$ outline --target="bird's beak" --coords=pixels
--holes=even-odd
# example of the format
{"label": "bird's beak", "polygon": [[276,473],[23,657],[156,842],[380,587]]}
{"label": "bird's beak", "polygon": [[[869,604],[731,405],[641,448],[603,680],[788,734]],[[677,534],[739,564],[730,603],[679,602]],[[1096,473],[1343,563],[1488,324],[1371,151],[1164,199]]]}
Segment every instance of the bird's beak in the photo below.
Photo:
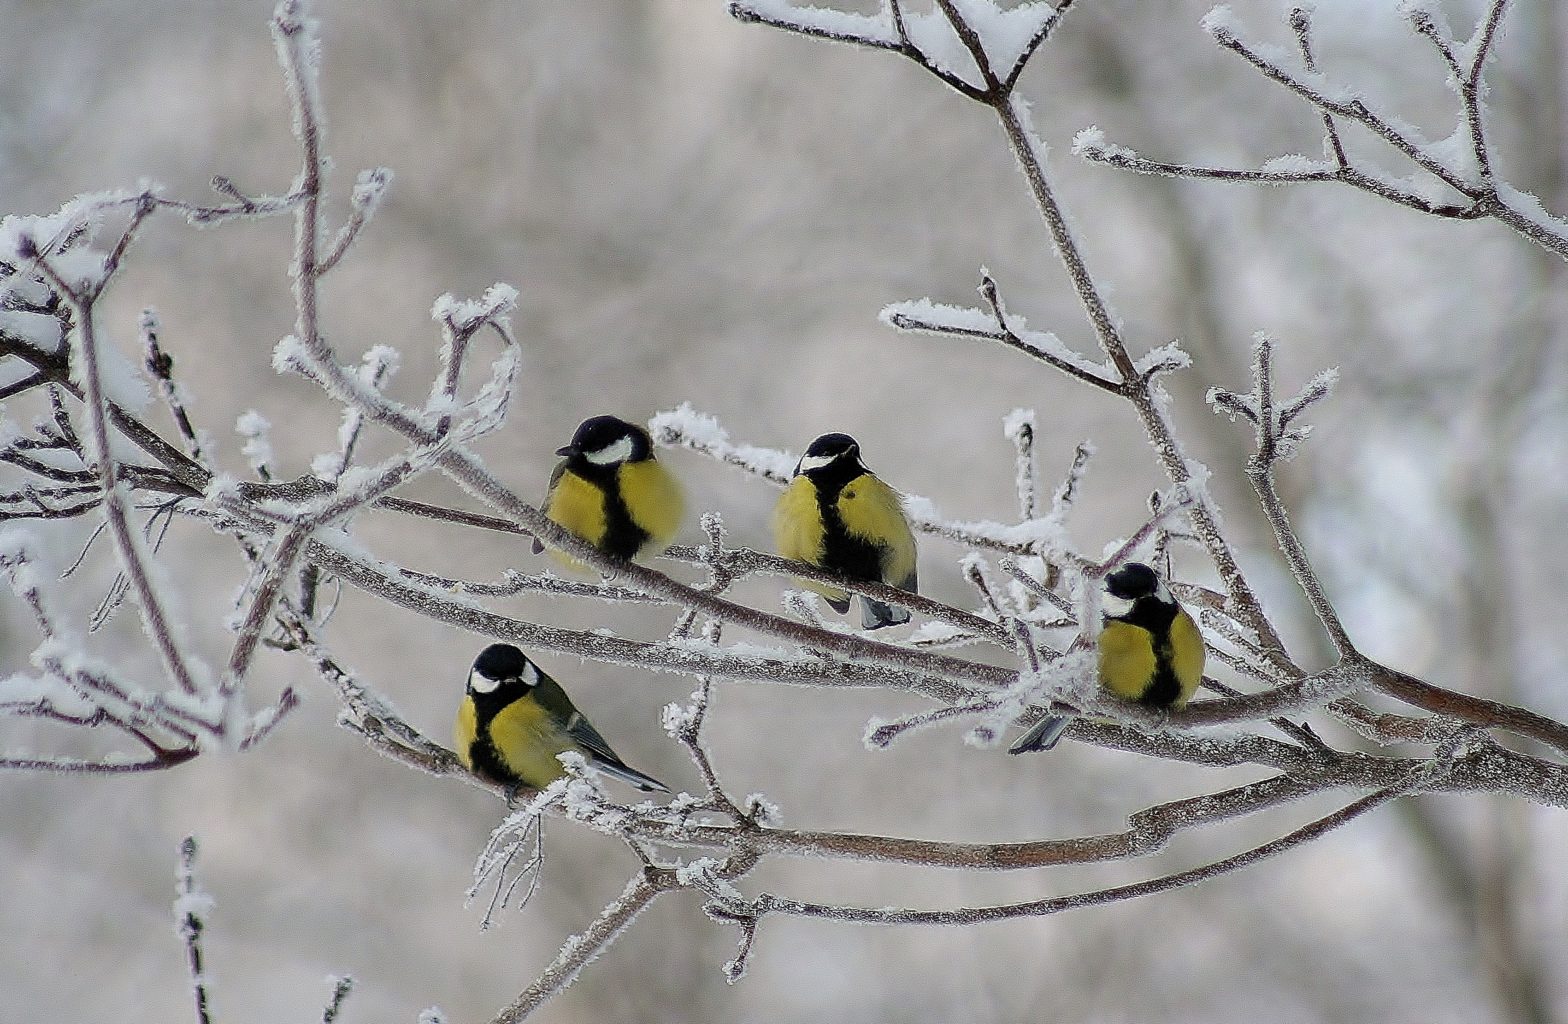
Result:
{"label": "bird's beak", "polygon": [[569,445],[558,448],[555,454],[560,457],[568,457],[577,453],[577,449],[570,445]]}

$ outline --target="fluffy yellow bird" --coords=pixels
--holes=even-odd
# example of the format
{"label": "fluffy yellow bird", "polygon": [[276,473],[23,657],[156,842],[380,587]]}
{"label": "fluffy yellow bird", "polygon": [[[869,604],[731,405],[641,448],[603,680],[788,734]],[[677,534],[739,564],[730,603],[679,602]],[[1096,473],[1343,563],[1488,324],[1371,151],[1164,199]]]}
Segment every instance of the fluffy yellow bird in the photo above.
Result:
{"label": "fluffy yellow bird", "polygon": [[[1180,708],[1186,704],[1201,683],[1205,661],[1205,645],[1197,624],[1175,599],[1153,569],[1142,563],[1129,563],[1105,578],[1101,602],[1103,622],[1098,641],[1098,672],[1100,685],[1113,694],[1155,708]],[[1068,718],[1047,717],[1034,726],[1010,748],[1012,754],[1052,748],[1070,723]]]}
{"label": "fluffy yellow bird", "polygon": [[[912,593],[917,592],[917,558],[915,541],[897,492],[874,475],[861,460],[858,443],[846,433],[831,433],[818,436],[807,448],[774,511],[773,528],[777,550],[783,557],[811,564],[852,579],[885,583]],[[862,596],[862,627],[868,630],[909,622],[910,611]],[[839,614],[847,613],[851,597],[845,590],[803,579],[800,584],[824,597]]]}
{"label": "fluffy yellow bird", "polygon": [[[606,414],[582,421],[569,444],[556,451],[563,458],[552,474],[544,505],[545,516],[609,555],[629,560],[639,555],[657,554],[670,544],[685,519],[684,495],[676,479],[654,457],[650,435],[641,427]],[[536,538],[533,549],[537,554],[545,545]],[[577,561],[558,554],[562,560],[576,567]]]}
{"label": "fluffy yellow bird", "polygon": [[494,644],[484,649],[473,663],[454,727],[454,748],[464,766],[479,776],[509,787],[542,789],[566,773],[557,755],[566,752],[580,753],[590,766],[646,792],[669,791],[663,783],[626,765],[571,701],[562,688],[512,644]]}

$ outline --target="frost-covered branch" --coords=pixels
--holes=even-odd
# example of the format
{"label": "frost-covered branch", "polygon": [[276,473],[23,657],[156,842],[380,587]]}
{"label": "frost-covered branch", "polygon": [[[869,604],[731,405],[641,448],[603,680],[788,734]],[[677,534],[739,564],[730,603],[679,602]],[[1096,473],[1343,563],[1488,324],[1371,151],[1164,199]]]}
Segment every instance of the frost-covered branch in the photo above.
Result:
{"label": "frost-covered branch", "polygon": [[[1353,89],[1332,83],[1319,69],[1311,46],[1311,9],[1293,8],[1288,19],[1301,51],[1304,74],[1290,68],[1271,50],[1245,41],[1228,7],[1218,7],[1204,19],[1204,27],[1219,46],[1234,52],[1265,77],[1291,91],[1318,110],[1325,129],[1325,147],[1335,155],[1331,165],[1296,155],[1278,157],[1257,170],[1225,168],[1151,160],[1121,146],[1109,144],[1098,127],[1084,130],[1075,142],[1075,152],[1084,158],[1139,172],[1225,181],[1276,184],[1325,181],[1340,182],[1427,214],[1460,220],[1494,218],[1548,251],[1568,259],[1568,223],[1545,212],[1535,198],[1495,178],[1485,127],[1484,72],[1508,4],[1507,0],[1491,0],[1473,38],[1462,44],[1446,37],[1427,8],[1411,3],[1406,11],[1413,31],[1433,43],[1459,94],[1461,124],[1470,144],[1467,155],[1474,169],[1455,166],[1394,116],[1377,110]],[[1437,203],[1349,160],[1339,135],[1335,119],[1359,124],[1461,197],[1458,203]]]}
{"label": "frost-covered branch", "polygon": [[1255,340],[1252,391],[1244,395],[1213,388],[1208,398],[1217,411],[1246,419],[1254,425],[1256,452],[1248,459],[1247,474],[1292,575],[1305,594],[1347,671],[1364,674],[1370,687],[1432,713],[1487,726],[1502,727],[1568,752],[1568,727],[1528,711],[1443,689],[1370,661],[1356,648],[1309,560],[1276,487],[1274,476],[1277,464],[1292,457],[1311,428],[1295,424],[1304,411],[1328,395],[1338,374],[1328,370],[1314,377],[1298,395],[1280,404],[1274,394],[1271,339],[1261,333]]}
{"label": "frost-covered branch", "polygon": [[321,644],[307,620],[286,601],[280,607],[279,623],[292,645],[313,667],[335,692],[341,705],[339,724],[363,738],[373,749],[387,757],[436,777],[458,777],[505,797],[505,787],[487,783],[467,771],[453,752],[431,741],[403,719],[384,698],[362,683]]}
{"label": "frost-covered branch", "polygon": [[197,851],[195,836],[188,836],[181,842],[177,892],[174,908],[177,928],[185,946],[198,1024],[211,1024],[209,997],[201,940],[204,924],[203,915],[211,905],[211,898],[197,889],[194,876],[194,864]]}
{"label": "frost-covered branch", "polygon": [[[387,385],[400,360],[387,346],[345,359],[336,349],[324,276],[343,262],[387,192],[390,171],[363,171],[348,198],[347,221],[331,232],[318,38],[300,0],[283,0],[272,25],[299,145],[299,173],[284,194],[252,197],[227,178],[213,179],[225,201],[209,207],[168,198],[156,187],[75,200],[54,217],[7,221],[0,238],[0,356],[13,372],[0,397],[50,398],[50,418],[0,439],[0,463],[29,482],[0,496],[4,517],[53,520],[101,514],[169,684],[149,692],[97,661],[54,608],[26,534],[0,533],[0,565],[41,633],[31,674],[0,678],[0,715],[127,735],[143,750],[99,759],[0,757],[0,768],[132,773],[188,762],[216,740],[249,751],[299,704],[292,687],[256,715],[243,714],[245,684],[263,644],[297,654],[331,690],[341,724],[394,763],[511,798],[519,793],[475,776],[351,670],[316,594],[324,579],[471,635],[696,679],[690,700],[665,707],[664,727],[695,767],[699,791],[626,805],[576,779],[550,786],[528,806],[625,843],[643,869],[495,1020],[521,1021],[562,990],[664,893],[693,890],[715,921],[738,928],[740,948],[725,976],[738,980],[769,913],[883,924],[972,924],[1128,900],[1217,877],[1315,839],[1398,796],[1437,792],[1501,794],[1568,807],[1568,766],[1507,748],[1482,731],[1495,728],[1568,752],[1568,726],[1522,709],[1445,690],[1362,657],[1295,535],[1273,474],[1306,440],[1305,411],[1327,396],[1333,378],[1322,374],[1286,402],[1275,395],[1268,340],[1259,340],[1250,393],[1213,392],[1215,409],[1253,424],[1256,450],[1246,470],[1287,562],[1341,658],[1315,674],[1299,668],[1240,568],[1208,487],[1209,470],[1182,448],[1162,379],[1192,363],[1175,341],[1138,353],[1084,254],[1017,81],[1071,4],[942,0],[917,13],[895,0],[868,16],[765,0],[732,3],[738,18],[905,56],[997,117],[1093,336],[1074,343],[1029,327],[984,268],[974,309],[921,300],[887,305],[882,318],[895,329],[998,342],[1073,380],[1128,402],[1170,483],[1135,530],[1093,554],[1077,549],[1067,526],[1094,446],[1079,444],[1053,493],[1044,490],[1035,414],[1017,411],[1006,419],[1018,521],[954,521],[922,497],[904,499],[915,528],[963,547],[953,567],[972,585],[978,612],[731,545],[717,511],[703,516],[706,544],[673,546],[653,568],[609,557],[557,525],[485,463],[474,443],[502,426],[518,392],[521,343],[509,325],[517,292],[503,284],[468,302],[444,294],[431,309],[443,342],[423,403],[404,404]],[[704,735],[717,681],[901,690],[925,699],[916,711],[868,725],[867,744],[880,749],[912,729],[941,727],[980,747],[1046,713],[1073,714],[1073,739],[1169,762],[1251,773],[1252,781],[1143,806],[1113,832],[998,843],[783,827],[764,796],[732,797]],[[255,479],[225,477],[174,373],[170,346],[150,309],[140,322],[144,367],[169,417],[162,430],[119,389],[96,303],[129,255],[139,226],[164,210],[200,223],[292,214],[293,333],[274,349],[274,369],[314,382],[342,426],[297,477],[267,448],[260,414],[246,421]],[[1475,41],[1459,47],[1417,12],[1412,22],[1456,76],[1479,180],[1440,162],[1412,135],[1322,79],[1304,12],[1291,16],[1306,74],[1296,72],[1211,18],[1215,38],[1318,107],[1334,164],[1279,160],[1255,172],[1158,164],[1081,133],[1079,152],[1136,170],[1263,182],[1340,181],[1446,217],[1520,217],[1490,168],[1482,113],[1483,69],[1507,4],[1494,0]],[[952,910],[872,909],[740,892],[736,883],[768,856],[863,861],[947,870],[1029,870],[1147,857],[1187,834],[1332,792],[1354,803],[1240,854],[1142,882],[1015,904]],[[1094,649],[1099,579],[1126,560],[1156,555],[1189,540],[1206,553],[1220,581],[1216,588],[1170,578],[1171,589],[1198,613],[1214,658],[1260,688],[1251,694],[1205,679],[1213,698],[1164,712],[1112,696],[1099,686]],[[177,514],[233,540],[243,578],[220,679],[209,684],[170,610],[180,595],[137,528],[138,512],[158,535]],[[380,509],[432,526],[537,538],[603,575],[593,582],[499,567],[489,582],[465,579],[447,563],[413,569],[347,532]],[[798,577],[900,605],[931,621],[894,643],[823,622],[809,599],[784,594],[785,615],[750,606],[735,583],[751,576]],[[689,448],[778,487],[789,483],[795,455],[742,443],[688,405],[653,417],[657,443]],[[1340,121],[1361,123],[1462,193],[1468,205],[1441,207],[1351,166],[1339,137]],[[1310,726],[1282,715],[1330,714],[1377,743],[1428,747],[1370,754],[1331,745]],[[399,495],[417,479],[455,482],[475,508],[443,507]],[[596,601],[595,629],[562,629],[551,614],[560,599]],[[201,1018],[208,1009],[195,910],[182,923]],[[624,635],[623,611],[667,614],[648,641]],[[1424,713],[1384,715],[1356,702],[1367,690],[1392,695]],[[497,600],[524,593],[548,597],[537,614],[503,614]],[[476,381],[476,346],[500,345],[488,377]],[[192,842],[183,860],[181,899],[193,908]],[[335,1020],[350,986],[340,979],[322,1019]],[[355,460],[390,437],[396,450],[365,466]],[[703,580],[691,585],[660,569],[692,565]],[[701,851],[690,863],[661,864],[670,851]],[[943,650],[985,643],[972,657]],[[1561,236],[1543,216],[1535,229]]]}
{"label": "frost-covered branch", "polygon": [[491,1024],[513,1024],[526,1019],[551,998],[575,981],[581,970],[628,928],[637,916],[661,896],[679,887],[674,871],[646,869],[631,878],[619,897],[609,903],[586,929],[566,943],[536,980],[511,1003],[491,1018]]}
{"label": "frost-covered branch", "polygon": [[1109,143],[1100,128],[1092,127],[1081,131],[1074,140],[1073,152],[1084,159],[1139,173],[1174,177],[1272,185],[1320,182],[1337,182],[1371,193],[1389,201],[1435,216],[1464,220],[1475,219],[1481,214],[1476,206],[1439,203],[1403,188],[1371,171],[1346,162],[1331,166],[1298,155],[1286,155],[1268,161],[1259,168],[1220,167],[1155,160],[1141,155],[1125,147]]}
{"label": "frost-covered branch", "polygon": [[1228,858],[1146,881],[1014,904],[942,910],[837,906],[796,900],[763,893],[735,908],[727,908],[731,912],[759,918],[770,913],[825,919],[843,923],[891,925],[971,925],[1027,917],[1038,917],[1138,898],[1202,882],[1227,874],[1317,839],[1356,818],[1404,794],[1404,789],[1385,789],[1358,800],[1281,837]]}
{"label": "frost-covered branch", "polygon": [[[150,756],[142,761],[118,754],[96,762],[73,758],[0,757],[0,768],[81,773],[122,774],[174,767],[195,757],[197,730],[207,724],[160,698],[147,699],[135,694],[135,689],[113,679],[105,669],[71,652],[72,638],[53,610],[31,548],[31,537],[14,529],[0,534],[0,565],[13,592],[29,607],[43,640],[33,656],[43,675],[36,677],[14,676],[0,682],[0,714],[38,718],[88,729],[106,725],[119,729],[145,747]],[[159,737],[160,733],[174,738],[172,742]]]}
{"label": "frost-covered branch", "polygon": [[190,458],[199,464],[206,464],[205,454],[186,407],[182,390],[173,377],[174,359],[161,348],[158,338],[160,328],[156,310],[149,308],[143,311],[139,324],[145,357],[145,367],[155,380],[160,398],[164,401],[184,443]]}
{"label": "frost-covered branch", "polygon": [[[996,41],[1011,36],[998,28],[1005,14],[989,4],[958,5],[944,0],[938,4],[940,13],[977,69],[980,81],[953,81],[951,54],[932,73],[967,97],[992,109],[1024,174],[1031,193],[1108,365],[1104,372],[1083,367],[1080,360],[1063,359],[1043,348],[1033,353],[1064,372],[1120,394],[1132,403],[1162,466],[1176,486],[1187,488],[1199,500],[1190,513],[1195,531],[1212,559],[1237,614],[1260,639],[1270,658],[1282,666],[1290,663],[1282,641],[1259,603],[1219,525],[1218,511],[1206,490],[1207,468],[1184,455],[1168,413],[1169,398],[1153,372],[1140,372],[1080,248],[1046,168],[1044,146],[1032,128],[1029,105],[1014,92],[1018,74],[1010,61],[1006,73],[998,73]],[[823,17],[835,23],[846,15],[817,8],[796,8],[780,0],[767,5],[733,3],[730,11],[738,17],[799,31],[807,18],[819,28]],[[893,16],[900,8],[894,3],[876,23],[876,36],[862,30],[854,35],[886,40],[883,48],[900,49],[896,35],[885,34],[903,22]],[[999,302],[993,302],[998,339],[1009,343],[1006,319]],[[1027,4],[1025,8],[1056,21],[1056,13],[1043,4]],[[987,273],[981,289],[994,299],[995,289]],[[1045,33],[1022,56],[1032,55]]]}
{"label": "frost-covered branch", "polygon": [[1294,578],[1301,586],[1340,657],[1355,656],[1355,648],[1310,563],[1274,484],[1275,464],[1292,457],[1309,428],[1292,427],[1292,423],[1308,406],[1326,397],[1337,375],[1333,370],[1314,379],[1302,393],[1277,408],[1273,392],[1272,341],[1261,333],[1255,340],[1253,366],[1253,391],[1245,397],[1214,388],[1209,397],[1217,410],[1249,418],[1255,426],[1256,451],[1248,461],[1247,474]]}
{"label": "frost-covered branch", "polygon": [[170,676],[185,693],[195,696],[202,688],[191,667],[162,596],[153,584],[150,558],[132,524],[126,493],[120,487],[118,464],[111,448],[109,414],[97,326],[96,301],[106,288],[140,225],[153,210],[150,200],[136,204],[129,224],[106,256],[81,252],[97,263],[74,261],[70,270],[58,266],[48,240],[40,240],[25,232],[16,241],[18,255],[34,262],[73,309],[76,325],[73,337],[90,427],[88,453],[95,463],[103,492],[102,504],[110,532],[147,629]]}
{"label": "frost-covered branch", "polygon": [[343,976],[329,979],[333,985],[333,990],[322,1015],[322,1024],[333,1024],[337,1021],[347,997],[352,993],[355,982],[351,976]]}
{"label": "frost-covered branch", "polygon": [[[206,955],[202,943],[202,937],[206,927],[206,916],[214,906],[213,897],[198,888],[195,875],[195,862],[198,851],[196,836],[186,836],[180,843],[176,883],[176,896],[173,905],[176,930],[185,947],[186,962],[194,1003],[197,1024],[213,1024]],[[335,1024],[344,1005],[355,984],[351,976],[331,977],[332,991],[321,1018],[323,1024]]]}
{"label": "frost-covered branch", "polygon": [[997,341],[1035,358],[1076,379],[1115,394],[1123,394],[1112,370],[1103,364],[1086,359],[1049,332],[1030,331],[1021,317],[1009,316],[1003,308],[993,280],[983,269],[981,290],[991,304],[990,312],[935,303],[925,300],[897,303],[885,308],[881,315],[883,322],[899,330]]}

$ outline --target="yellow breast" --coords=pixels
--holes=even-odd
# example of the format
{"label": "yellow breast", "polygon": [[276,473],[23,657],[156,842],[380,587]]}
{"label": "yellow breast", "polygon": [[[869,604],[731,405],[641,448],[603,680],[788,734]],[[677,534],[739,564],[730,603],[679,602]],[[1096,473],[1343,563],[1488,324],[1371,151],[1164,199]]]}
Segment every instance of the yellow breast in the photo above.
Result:
{"label": "yellow breast", "polygon": [[1105,623],[1098,640],[1100,682],[1108,691],[1130,700],[1138,700],[1150,685],[1157,668],[1156,655],[1152,643],[1152,635],[1146,630],[1121,621],[1111,620]]}
{"label": "yellow breast", "polygon": [[[599,487],[568,470],[561,473],[550,490],[544,510],[548,518],[584,540],[596,545],[602,541],[608,526],[605,510],[605,494]],[[572,565],[577,565],[576,561],[557,555]]]}
{"label": "yellow breast", "polygon": [[1171,626],[1172,669],[1181,687],[1181,694],[1175,706],[1181,707],[1192,697],[1201,684],[1206,654],[1201,631],[1192,616],[1183,609],[1177,615]]}
{"label": "yellow breast", "polygon": [[847,532],[881,548],[882,579],[890,585],[907,587],[916,570],[916,545],[897,492],[873,475],[865,474],[848,483],[839,494],[837,510]]}
{"label": "yellow breast", "polygon": [[453,731],[454,750],[465,768],[473,772],[471,748],[477,734],[477,720],[476,711],[473,701],[465,696],[459,707]]}
{"label": "yellow breast", "polygon": [[555,755],[565,751],[579,749],[543,708],[534,700],[517,700],[505,707],[492,718],[488,727],[489,736],[505,765],[524,785],[538,789],[563,776],[565,771]]}
{"label": "yellow breast", "polygon": [[685,495],[672,474],[655,459],[626,463],[620,467],[618,475],[621,497],[633,522],[651,537],[639,552],[641,556],[657,554],[670,545],[685,519]]}
{"label": "yellow breast", "polygon": [[[782,557],[819,566],[824,558],[825,530],[815,487],[806,476],[797,476],[789,484],[775,506],[772,522],[776,550]],[[807,580],[799,580],[800,584],[832,601],[843,601],[847,596],[844,591]]]}

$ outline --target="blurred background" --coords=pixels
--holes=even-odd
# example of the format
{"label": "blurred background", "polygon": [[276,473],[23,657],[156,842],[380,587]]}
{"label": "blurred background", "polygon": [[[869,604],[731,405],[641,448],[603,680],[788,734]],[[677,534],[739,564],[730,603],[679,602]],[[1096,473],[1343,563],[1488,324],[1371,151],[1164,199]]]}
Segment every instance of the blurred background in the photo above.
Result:
{"label": "blurred background", "polygon": [[[876,321],[885,303],[920,297],[969,305],[984,263],[1014,310],[1086,352],[1094,343],[994,119],[905,60],[735,23],[718,0],[467,0],[425,5],[317,0],[338,224],[356,171],[385,164],[397,175],[377,220],[326,285],[325,329],[346,360],[379,343],[401,348],[400,398],[424,396],[439,345],[430,302],[514,282],[526,378],[511,418],[481,453],[521,494],[542,494],[556,449],[592,413],[640,419],[684,401],[719,416],[736,440],[798,451],[820,431],[853,432],[879,475],[963,520],[1016,517],[1008,411],[1039,410],[1041,467],[1049,487],[1083,438],[1099,446],[1070,525],[1086,554],[1136,529],[1161,478],[1129,408],[995,346],[895,334]],[[1338,365],[1342,382],[1281,484],[1332,595],[1366,653],[1443,685],[1568,718],[1559,523],[1568,497],[1564,264],[1495,224],[1440,222],[1341,187],[1250,188],[1131,175],[1072,158],[1071,137],[1089,124],[1155,158],[1238,166],[1321,149],[1316,114],[1215,46],[1197,26],[1207,0],[1083,0],[1022,80],[1081,241],[1138,352],[1178,337],[1196,365],[1172,382],[1178,430],[1213,471],[1227,526],[1303,664],[1321,668],[1329,657],[1282,569],[1241,475],[1251,436],[1204,407],[1208,387],[1245,387],[1253,332],[1275,336],[1282,390]],[[736,937],[683,895],[659,903],[538,1019],[641,1021],[1568,1021],[1562,813],[1516,802],[1431,796],[1383,810],[1286,857],[1196,888],[1098,910],[972,929],[884,930],[770,918],[741,985],[723,984]],[[333,697],[300,660],[266,652],[253,685],[257,705],[293,683],[306,703],[260,750],[131,779],[0,775],[0,1022],[175,1020],[191,1011],[182,950],[170,917],[178,839],[199,836],[201,883],[217,900],[205,940],[221,1020],[313,1019],[339,972],[359,979],[343,1021],[404,1020],[435,1004],[457,1021],[489,1019],[621,888],[636,862],[618,842],[552,821],[543,892],[487,933],[463,902],[473,860],[502,810],[493,797],[383,761],[336,725]],[[49,213],[76,193],[154,180],[193,200],[221,173],[249,192],[285,192],[298,167],[264,2],[0,0],[0,192],[6,213]],[[919,709],[908,695],[720,685],[709,734],[719,773],[734,793],[767,792],[792,826],[993,842],[1118,831],[1138,808],[1266,775],[1190,769],[1068,743],[1048,757],[1016,758],[963,745],[961,728],[926,730],[873,755],[860,742],[866,719]],[[246,473],[233,420],[250,408],[272,420],[277,475],[296,476],[334,442],[339,410],[303,381],[272,374],[271,347],[292,328],[287,218],[200,231],[162,214],[146,229],[104,312],[114,340],[134,357],[137,314],[150,304],[222,466]],[[1181,839],[1150,860],[1003,877],[836,863],[771,860],[743,885],[813,900],[943,907],[1036,897],[1140,879],[1231,854],[1349,801],[1344,793]],[[1566,16],[1553,2],[1517,0],[1488,75],[1492,134],[1500,174],[1564,212]],[[326,636],[338,654],[421,728],[444,742],[468,662],[484,641],[345,591]],[[1436,54],[1381,0],[1317,0],[1322,68],[1435,140],[1455,130],[1457,104]],[[680,788],[698,780],[656,716],[690,681],[541,654],[626,760]],[[413,568],[484,580],[541,566],[523,542],[375,513],[354,527],[367,547]],[[184,521],[166,541],[194,643],[214,663],[227,651],[226,611],[245,575],[230,543]],[[737,544],[767,545],[768,486],[679,450],[666,454],[700,510],[721,510]],[[515,598],[506,613],[657,638],[672,616]],[[150,687],[158,678],[131,608],[91,646]],[[952,545],[923,541],[921,583],[932,595],[971,607]],[[94,738],[6,720],[6,751],[92,755]],[[24,608],[0,602],[0,675],[24,669],[35,638]],[[113,565],[100,544],[62,601],[84,617],[107,589]],[[1251,37],[1291,45],[1280,2],[1234,0]],[[73,560],[89,523],[49,528],[56,570]],[[1347,131],[1351,150],[1392,176],[1411,171],[1372,140]],[[1435,5],[1463,39],[1483,5],[1455,0]],[[429,479],[407,495],[471,506],[455,489]],[[776,608],[779,581],[757,581],[738,594]],[[1313,720],[1332,742],[1353,742],[1334,722]],[[1178,573],[1211,583],[1195,553]]]}

